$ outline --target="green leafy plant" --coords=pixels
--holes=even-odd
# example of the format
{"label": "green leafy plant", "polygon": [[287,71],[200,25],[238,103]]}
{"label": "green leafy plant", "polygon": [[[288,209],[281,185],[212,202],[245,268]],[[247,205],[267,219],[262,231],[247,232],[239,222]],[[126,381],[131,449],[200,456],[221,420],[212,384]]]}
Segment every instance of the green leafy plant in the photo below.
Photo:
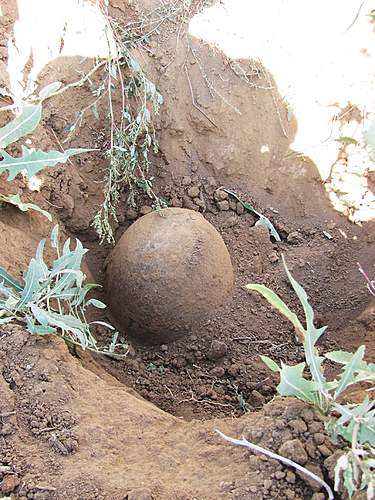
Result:
{"label": "green leafy plant", "polygon": [[[12,182],[18,174],[25,172],[28,177],[31,177],[46,167],[54,166],[58,163],[65,163],[71,156],[91,151],[91,149],[69,149],[63,152],[53,151],[44,152],[40,150],[30,149],[23,145],[22,148],[22,153],[20,157],[13,157],[6,152],[5,148],[34,131],[41,121],[42,115],[42,104],[44,100],[50,97],[59,90],[61,86],[61,82],[54,82],[41,90],[38,97],[35,99],[36,103],[24,103],[22,109],[16,118],[12,120],[4,127],[0,129],[0,155],[2,158],[0,161],[0,174],[7,172],[8,174],[7,180]],[[22,202],[18,195],[5,195],[0,194],[0,202],[13,204],[23,211],[31,209],[38,211],[50,219],[50,215],[46,211],[41,209],[35,205]]]}
{"label": "green leafy plant", "polygon": [[[280,382],[277,388],[280,395],[293,396],[312,404],[330,418],[326,428],[333,442],[336,443],[339,437],[345,440],[350,445],[338,461],[335,470],[335,490],[338,491],[342,480],[350,498],[357,490],[367,490],[367,499],[374,498],[375,476],[375,402],[366,397],[360,404],[343,402],[343,395],[349,387],[359,383],[369,383],[374,387],[375,377],[375,364],[364,361],[365,347],[361,345],[355,353],[340,351],[330,352],[321,357],[316,345],[319,339],[325,331],[326,327],[316,328],[314,324],[314,313],[305,291],[290,273],[283,258],[284,265],[289,281],[302,305],[305,317],[304,327],[295,313],[273,291],[262,285],[254,284],[247,285],[246,289],[258,292],[293,324],[297,333],[303,344],[306,362],[291,366],[281,363],[280,367],[275,361],[265,356],[260,357],[273,372],[279,373]],[[323,365],[325,358],[342,366],[341,372],[336,379],[330,381],[326,379]],[[306,364],[309,374],[305,372]]]}
{"label": "green leafy plant", "polygon": [[[83,248],[82,244],[77,238],[75,248],[71,250],[71,240],[67,238],[61,250],[59,243],[58,232],[58,225],[51,232],[51,246],[55,250],[57,257],[50,270],[43,259],[45,240],[41,240],[36,251],[35,257],[31,259],[27,270],[24,274],[23,282],[20,282],[7,273],[4,269],[0,268],[0,324],[16,321],[23,323],[31,334],[43,335],[54,334],[61,336],[67,342],[93,351],[115,356],[122,355],[115,353],[116,348],[126,349],[126,344],[117,342],[118,334],[111,325],[101,321],[88,322],[86,318],[86,311],[89,306],[101,309],[106,307],[104,303],[94,298],[87,299],[87,294],[98,285],[85,282],[85,276],[81,269],[81,261],[87,250]],[[100,349],[91,331],[92,324],[99,324],[113,331],[112,342],[108,348]]]}
{"label": "green leafy plant", "polygon": [[[112,223],[117,221],[117,209],[122,192],[126,189],[128,190],[128,202],[129,206],[135,206],[134,196],[137,190],[141,189],[154,201],[155,209],[165,206],[152,190],[152,181],[149,177],[150,153],[157,154],[159,146],[156,137],[154,125],[154,118],[158,113],[163,102],[162,97],[154,85],[145,75],[137,61],[131,57],[126,48],[123,48],[119,60],[119,67],[112,63],[111,70],[112,78],[120,77],[121,67],[126,65],[128,72],[127,80],[123,87],[123,93],[126,99],[119,124],[115,122],[111,115],[112,139],[110,148],[106,154],[109,160],[109,167],[105,179],[104,200],[94,218],[93,224],[101,241],[114,242]],[[134,106],[130,105],[133,100],[137,104]]]}

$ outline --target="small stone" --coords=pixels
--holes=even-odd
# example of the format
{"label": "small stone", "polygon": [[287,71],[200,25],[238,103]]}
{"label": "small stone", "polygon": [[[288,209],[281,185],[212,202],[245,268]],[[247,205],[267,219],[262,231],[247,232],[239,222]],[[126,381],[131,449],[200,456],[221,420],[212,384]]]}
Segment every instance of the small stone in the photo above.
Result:
{"label": "small stone", "polygon": [[168,350],[168,346],[166,344],[162,344],[160,348],[161,351],[163,352],[167,352]]}
{"label": "small stone", "polygon": [[314,413],[312,410],[308,409],[304,409],[301,413],[301,417],[307,422],[311,422],[314,418]]}
{"label": "small stone", "polygon": [[291,484],[295,484],[296,479],[296,475],[293,472],[289,471],[286,474],[286,478],[285,478],[287,482]]}
{"label": "small stone", "polygon": [[183,207],[189,209],[199,211],[199,207],[193,203],[191,199],[187,196],[184,196],[183,199]]}
{"label": "small stone", "polygon": [[259,408],[263,406],[265,403],[265,399],[263,395],[259,392],[257,390],[253,390],[251,393],[251,397],[249,401],[251,405],[255,408]]}
{"label": "small stone", "polygon": [[228,193],[221,189],[217,189],[214,194],[214,198],[216,202],[218,202],[223,201],[228,199]]}
{"label": "small stone", "polygon": [[321,445],[320,445],[317,447],[320,452],[323,456],[323,457],[327,457],[331,456],[332,452],[325,444]]}
{"label": "small stone", "polygon": [[215,367],[210,370],[210,375],[214,377],[220,378],[220,377],[224,376],[225,372],[225,369],[222,367]]}
{"label": "small stone", "polygon": [[0,435],[3,436],[9,435],[12,434],[14,429],[13,428],[12,424],[8,422],[8,423],[3,424],[2,428],[0,432]]}
{"label": "small stone", "polygon": [[268,255],[268,259],[269,259],[271,263],[275,263],[278,262],[279,258],[278,254],[276,252],[272,252]]}
{"label": "small stone", "polygon": [[272,486],[272,480],[270,479],[265,479],[263,483],[263,486],[265,490],[270,490]]}
{"label": "small stone", "polygon": [[241,204],[243,203],[237,202],[236,205],[236,211],[238,215],[243,215],[245,211],[245,209],[243,205]]}
{"label": "small stone", "polygon": [[[305,481],[313,491],[317,492],[321,490],[321,485],[315,480],[314,480],[308,476],[297,471],[298,476]],[[322,479],[323,479],[322,473],[320,467],[317,465],[313,463],[307,463],[304,467]]]}
{"label": "small stone", "polygon": [[296,420],[291,420],[289,423],[289,425],[296,434],[302,434],[307,431],[307,426],[305,422],[301,419],[294,419]]}
{"label": "small stone", "polygon": [[130,209],[126,210],[126,218],[129,220],[133,220],[137,219],[138,215],[137,211],[133,208],[128,208]]}
{"label": "small stone", "polygon": [[308,461],[308,457],[306,452],[300,440],[296,439],[292,439],[294,440],[289,440],[285,442],[280,446],[279,450],[279,454],[296,462],[299,464],[304,465]]}
{"label": "small stone", "polygon": [[288,234],[287,241],[289,244],[296,245],[303,243],[303,240],[304,242],[302,235],[297,231],[295,231]]}
{"label": "small stone", "polygon": [[229,205],[230,210],[236,211],[236,202],[232,201],[231,202],[230,200]]}
{"label": "small stone", "polygon": [[206,208],[206,204],[205,204],[204,200],[203,200],[200,198],[194,198],[193,201],[195,204],[201,208]]}
{"label": "small stone", "polygon": [[173,197],[170,202],[171,207],[182,208],[182,202],[179,198],[175,197]]}
{"label": "small stone", "polygon": [[181,182],[183,186],[189,186],[191,183],[192,182],[191,177],[187,176],[185,176],[183,177]]}
{"label": "small stone", "polygon": [[226,354],[228,349],[226,344],[223,342],[217,340],[213,340],[207,353],[207,358],[211,360],[216,360],[222,358]]}
{"label": "small stone", "polygon": [[232,364],[227,370],[228,374],[233,377],[236,377],[238,375],[239,371],[239,366],[236,364]]}
{"label": "small stone", "polygon": [[315,421],[313,421],[308,424],[308,429],[311,434],[319,433],[319,432],[323,430],[323,425],[321,422]]}
{"label": "small stone", "polygon": [[189,188],[187,192],[190,197],[193,198],[197,198],[199,196],[200,192],[199,188],[197,186],[193,186]]}
{"label": "small stone", "polygon": [[285,478],[286,474],[284,471],[276,471],[275,474],[275,479],[280,480]]}
{"label": "small stone", "polygon": [[152,495],[150,490],[146,488],[140,488],[132,490],[128,493],[127,498],[129,500],[152,500]]}
{"label": "small stone", "polygon": [[152,212],[152,208],[149,206],[145,205],[141,207],[139,211],[140,215],[146,215],[151,212]]}
{"label": "small stone", "polygon": [[314,493],[312,497],[311,496],[311,500],[325,500],[326,496],[322,493]]}
{"label": "small stone", "polygon": [[13,475],[7,475],[0,484],[0,488],[2,493],[6,495],[12,493],[15,489],[20,483],[20,479],[17,476]]}
{"label": "small stone", "polygon": [[313,437],[316,444],[318,445],[322,445],[324,443],[325,439],[325,435],[321,433],[315,433]]}
{"label": "small stone", "polygon": [[228,211],[229,209],[229,204],[228,200],[224,200],[216,203],[217,207],[220,211]]}

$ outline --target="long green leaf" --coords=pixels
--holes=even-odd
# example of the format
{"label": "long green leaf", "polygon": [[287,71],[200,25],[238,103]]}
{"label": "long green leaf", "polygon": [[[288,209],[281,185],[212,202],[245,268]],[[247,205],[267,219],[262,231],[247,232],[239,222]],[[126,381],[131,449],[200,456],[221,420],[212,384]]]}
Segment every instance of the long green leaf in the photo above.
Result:
{"label": "long green leaf", "polygon": [[92,151],[92,149],[83,149],[77,148],[73,149],[69,149],[64,152],[52,151],[46,152],[39,150],[30,150],[23,146],[22,147],[22,156],[19,158],[15,158],[11,156],[3,150],[0,151],[4,159],[0,163],[0,173],[7,171],[9,172],[8,181],[14,180],[16,176],[25,170],[28,176],[31,177],[46,167],[50,167],[54,166],[58,163],[64,163],[72,156]]}
{"label": "long green leaf", "polygon": [[20,199],[19,195],[4,195],[0,194],[0,203],[2,202],[6,203],[11,204],[17,207],[22,211],[25,212],[29,210],[33,210],[38,212],[45,216],[50,222],[52,222],[52,218],[51,214],[47,211],[42,209],[38,206],[34,204],[30,203],[25,203]]}
{"label": "long green leaf", "polygon": [[40,280],[44,278],[44,270],[36,260],[32,258],[29,265],[27,272],[24,279],[25,281],[25,286],[22,292],[21,297],[17,305],[17,310],[21,310],[23,306],[30,302],[33,298],[34,293],[40,288]]}
{"label": "long green leaf", "polygon": [[2,268],[0,266],[0,280],[9,285],[15,290],[18,292],[22,292],[23,288],[23,286],[15,279],[8,273]]}
{"label": "long green leaf", "polygon": [[340,378],[338,386],[335,392],[335,399],[337,399],[342,392],[350,385],[355,382],[354,376],[356,371],[358,371],[361,367],[365,351],[365,346],[360,346],[356,352],[353,356],[351,360],[346,366],[341,377]]}
{"label": "long green leaf", "polygon": [[41,119],[42,113],[42,105],[33,105],[29,104],[24,106],[21,114],[4,127],[0,129],[0,149],[6,148],[10,144],[15,142],[19,139],[32,132],[38,125]]}
{"label": "long green leaf", "polygon": [[302,341],[305,336],[305,331],[296,314],[289,309],[289,308],[277,294],[265,286],[256,284],[248,284],[245,288],[249,290],[257,291],[273,306],[291,322],[302,337]]}
{"label": "long green leaf", "polygon": [[287,266],[284,256],[282,255],[283,264],[289,280],[304,309],[307,329],[304,343],[306,360],[310,369],[314,380],[316,381],[320,388],[321,393],[327,396],[326,381],[323,373],[322,364],[323,358],[318,355],[315,345],[317,341],[324,332],[326,327],[316,329],[314,325],[314,313],[312,308],[308,301],[308,297],[307,294],[301,285],[294,279]]}

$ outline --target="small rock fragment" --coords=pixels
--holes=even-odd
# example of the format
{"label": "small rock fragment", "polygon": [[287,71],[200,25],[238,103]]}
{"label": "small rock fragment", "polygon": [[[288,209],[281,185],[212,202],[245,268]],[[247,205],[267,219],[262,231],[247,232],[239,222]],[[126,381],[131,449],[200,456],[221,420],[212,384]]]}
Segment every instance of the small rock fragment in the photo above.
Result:
{"label": "small rock fragment", "polygon": [[[218,202],[223,201],[228,199],[228,193],[221,189],[217,189],[214,194],[214,200]],[[229,207],[229,204],[228,205]]]}
{"label": "small rock fragment", "polygon": [[307,431],[307,426],[305,422],[301,419],[297,419],[289,421],[289,425],[296,434],[302,434]]}
{"label": "small rock fragment", "polygon": [[126,212],[126,218],[129,220],[133,220],[137,219],[138,215],[136,210],[133,208],[129,208]]}
{"label": "small rock fragment", "polygon": [[316,444],[318,445],[322,445],[324,443],[325,439],[325,435],[321,433],[315,433],[313,437]]}
{"label": "small rock fragment", "polygon": [[[297,473],[301,479],[303,479],[309,486],[313,491],[317,492],[321,490],[321,485],[315,480],[306,475],[301,473],[302,472],[297,471]],[[314,463],[307,463],[304,467],[322,479],[323,479],[322,473],[320,467]]]}
{"label": "small rock fragment", "polygon": [[230,206],[228,200],[224,200],[216,203],[217,207],[220,211],[228,211]]}
{"label": "small rock fragment", "polygon": [[225,369],[222,367],[215,367],[211,369],[210,374],[211,376],[219,378],[225,375]]}
{"label": "small rock fragment", "polygon": [[193,186],[189,188],[187,192],[190,197],[193,198],[197,198],[199,196],[200,192],[199,188],[197,186]]}
{"label": "small rock fragment", "polygon": [[191,177],[187,176],[185,176],[183,177],[181,182],[183,186],[187,186],[191,184],[192,180],[191,181]]}
{"label": "small rock fragment", "polygon": [[140,211],[140,215],[145,215],[151,212],[152,212],[152,208],[149,206],[145,205],[141,207],[139,213]]}
{"label": "small rock fragment", "polygon": [[258,408],[262,407],[265,403],[265,398],[261,393],[256,390],[253,390],[251,393],[251,398],[249,402],[254,408]]}
{"label": "small rock fragment", "polygon": [[178,208],[182,208],[182,202],[179,198],[175,197],[173,197],[170,202],[171,206],[174,207]]}
{"label": "small rock fragment", "polygon": [[245,210],[245,209],[242,204],[243,203],[237,202],[236,205],[236,211],[238,215],[240,215],[244,214]]}
{"label": "small rock fragment", "polygon": [[268,259],[269,259],[271,263],[275,263],[278,262],[279,258],[278,254],[276,252],[272,252],[268,255]]}
{"label": "small rock fragment", "polygon": [[287,238],[287,242],[292,245],[297,245],[303,243],[303,240],[304,242],[302,235],[297,231],[296,231],[289,233],[289,234]]}
{"label": "small rock fragment", "polygon": [[288,471],[286,475],[286,481],[291,484],[294,484],[296,480],[296,476],[292,471]]}
{"label": "small rock fragment", "polygon": [[296,439],[292,439],[294,440],[289,440],[285,442],[280,446],[279,450],[279,454],[294,461],[299,464],[304,465],[308,460],[308,456],[300,440]]}
{"label": "small rock fragment", "polygon": [[12,493],[15,489],[20,483],[20,479],[17,476],[13,475],[6,475],[0,485],[1,491],[3,493],[6,495]]}
{"label": "small rock fragment", "polygon": [[222,358],[226,354],[228,349],[226,344],[223,342],[217,340],[213,340],[207,353],[207,358],[211,360],[216,360]]}

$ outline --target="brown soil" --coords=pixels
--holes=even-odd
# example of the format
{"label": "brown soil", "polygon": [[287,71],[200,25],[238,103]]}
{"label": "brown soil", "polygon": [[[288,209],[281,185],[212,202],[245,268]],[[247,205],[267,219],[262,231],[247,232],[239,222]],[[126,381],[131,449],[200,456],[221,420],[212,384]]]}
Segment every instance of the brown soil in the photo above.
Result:
{"label": "brown soil", "polygon": [[[146,72],[160,89],[165,101],[158,123],[161,151],[153,161],[154,189],[170,204],[200,211],[224,238],[232,260],[236,279],[233,299],[202,326],[194,328],[190,336],[167,345],[144,347],[133,344],[126,360],[117,361],[76,351],[73,357],[62,341],[54,338],[34,338],[16,326],[1,327],[0,336],[0,492],[22,499],[202,499],[312,498],[314,486],[283,467],[222,442],[214,432],[215,427],[235,437],[243,436],[276,451],[280,450],[328,477],[334,450],[324,433],[322,420],[305,405],[293,400],[274,398],[277,381],[259,359],[260,353],[293,364],[304,357],[291,327],[259,297],[244,290],[246,283],[257,282],[271,287],[300,312],[300,308],[286,280],[280,257],[283,252],[291,270],[307,291],[316,312],[317,324],[330,326],[321,343],[322,349],[354,349],[361,344],[367,345],[367,358],[374,361],[375,313],[356,263],[373,272],[375,236],[372,223],[355,226],[333,211],[314,163],[295,154],[290,148],[298,123],[287,121],[285,105],[277,92],[264,90],[264,74],[256,63],[245,61],[253,86],[236,76],[224,55],[180,32],[178,47],[175,40],[181,26],[170,23],[150,43],[149,52],[139,55]],[[106,160],[100,152],[75,157],[71,163],[44,170],[42,191],[31,194],[22,178],[11,184],[1,179],[1,192],[18,192],[26,200],[35,202],[52,213],[67,234],[79,237],[90,251],[86,260],[87,271],[98,283],[104,283],[105,264],[112,247],[99,244],[91,223],[101,199],[101,188]],[[9,208],[0,210],[0,265],[19,277],[42,237],[47,237],[51,227],[40,215]],[[74,122],[74,112],[91,103],[90,88],[83,87],[46,102],[43,124],[32,137],[39,148],[59,148],[66,124]],[[107,130],[88,114],[81,129],[66,147],[106,147]],[[217,194],[219,186],[230,188],[272,220],[283,240],[276,244],[264,226],[255,225],[256,219],[231,198]],[[40,76],[41,86],[56,80],[75,81],[79,58],[61,58],[51,63]],[[132,8],[122,1],[112,1],[112,15],[126,23],[137,10],[150,9],[155,2],[139,2]],[[146,209],[128,210],[125,193],[120,209],[116,240]],[[233,107],[241,109],[240,116],[220,98],[211,96],[193,53],[187,49],[190,43],[217,90]],[[7,3],[0,42],[1,49],[16,16],[12,1]],[[194,107],[184,66],[187,70],[198,108]],[[260,154],[262,144],[272,145],[270,155]],[[152,203],[140,195],[138,208]],[[90,70],[90,61],[80,64],[80,71]],[[0,114],[1,127],[11,115]],[[119,110],[120,95],[113,103]],[[106,108],[98,107],[102,118]],[[96,332],[107,342],[104,332]]]}

